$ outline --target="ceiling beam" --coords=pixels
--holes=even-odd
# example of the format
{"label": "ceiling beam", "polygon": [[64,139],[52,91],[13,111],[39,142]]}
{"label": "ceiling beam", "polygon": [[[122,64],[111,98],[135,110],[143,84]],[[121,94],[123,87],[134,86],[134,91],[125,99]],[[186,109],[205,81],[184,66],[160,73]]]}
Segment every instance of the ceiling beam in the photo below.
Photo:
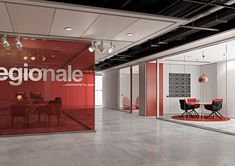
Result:
{"label": "ceiling beam", "polygon": [[134,57],[131,55],[119,54],[118,54],[115,56],[127,58],[130,57]]}
{"label": "ceiling beam", "polygon": [[124,59],[115,58],[111,58],[107,60],[112,61],[119,61],[128,62],[130,60]]}
{"label": "ceiling beam", "polygon": [[192,10],[192,11],[184,15],[185,19],[186,18],[192,14],[198,11],[199,11],[204,8],[210,5],[211,4],[212,4],[218,0],[213,0],[207,3],[208,4],[203,4],[202,6],[197,8],[196,10]]}
{"label": "ceiling beam", "polygon": [[235,10],[235,7],[229,5],[216,3],[205,2],[194,0],[184,0],[182,1],[189,2],[199,4],[201,4],[213,6],[226,8]]}
{"label": "ceiling beam", "polygon": [[125,8],[132,0],[126,0],[125,2],[121,7],[121,9]]}
{"label": "ceiling beam", "polygon": [[174,6],[182,0],[178,0],[174,2],[170,5],[158,12],[157,14],[160,14]]}
{"label": "ceiling beam", "polygon": [[201,30],[210,31],[214,31],[216,32],[221,31],[219,29],[211,28],[198,27],[194,26],[184,26],[182,25],[179,27],[183,28],[192,29]]}

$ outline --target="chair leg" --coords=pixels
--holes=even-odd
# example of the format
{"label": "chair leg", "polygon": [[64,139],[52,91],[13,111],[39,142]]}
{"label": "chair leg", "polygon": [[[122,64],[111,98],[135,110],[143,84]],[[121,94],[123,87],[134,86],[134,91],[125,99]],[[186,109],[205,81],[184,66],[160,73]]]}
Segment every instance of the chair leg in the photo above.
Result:
{"label": "chair leg", "polygon": [[51,119],[50,115],[48,115],[48,125],[47,123],[48,127],[49,127],[49,126]]}
{"label": "chair leg", "polygon": [[196,109],[192,109],[192,111],[190,111],[190,114],[194,115],[193,114],[197,116],[199,116],[199,114],[194,110]]}
{"label": "chair leg", "polygon": [[189,118],[190,117],[194,118],[191,114],[192,111],[188,112],[187,110],[187,114]]}
{"label": "chair leg", "polygon": [[61,125],[60,124],[60,116],[61,115],[57,114],[57,126]]}
{"label": "chair leg", "polygon": [[26,119],[27,123],[26,121],[27,125],[27,129],[29,126],[29,117],[27,115]]}
{"label": "chair leg", "polygon": [[219,112],[215,112],[215,114],[221,121],[222,119],[217,113]]}
{"label": "chair leg", "polygon": [[44,125],[46,125],[47,121],[47,115],[45,113],[44,120]]}
{"label": "chair leg", "polygon": [[63,114],[63,111],[60,110],[60,118],[61,124],[59,125],[63,126],[65,122]]}
{"label": "chair leg", "polygon": [[189,113],[187,109],[183,114],[180,115],[180,117],[181,117],[186,114],[189,118],[189,116],[193,118],[194,118],[190,113],[190,111]]}
{"label": "chair leg", "polygon": [[187,114],[187,111],[184,112],[184,113],[179,116],[181,117],[185,114]]}
{"label": "chair leg", "polygon": [[13,129],[14,127],[14,116],[12,116],[11,123]]}
{"label": "chair leg", "polygon": [[210,116],[214,115],[214,111],[210,114],[208,114],[210,115],[206,117],[207,120]]}
{"label": "chair leg", "polygon": [[38,118],[38,122],[40,122],[41,117],[41,113],[39,109]]}
{"label": "chair leg", "polygon": [[222,117],[224,117],[220,114],[221,113],[217,111],[218,114]]}
{"label": "chair leg", "polygon": [[26,129],[27,127],[27,121],[25,115],[24,117],[24,125]]}

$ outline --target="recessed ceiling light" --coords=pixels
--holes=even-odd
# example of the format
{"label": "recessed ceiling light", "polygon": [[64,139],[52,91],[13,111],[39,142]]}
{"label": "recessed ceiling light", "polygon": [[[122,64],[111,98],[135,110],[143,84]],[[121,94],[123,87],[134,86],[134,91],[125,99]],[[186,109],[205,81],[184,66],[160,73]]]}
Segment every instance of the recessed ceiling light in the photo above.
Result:
{"label": "recessed ceiling light", "polygon": [[56,57],[54,56],[56,55],[51,55],[52,58]]}
{"label": "recessed ceiling light", "polygon": [[127,33],[127,36],[131,37],[132,36],[135,34],[131,33]]}
{"label": "recessed ceiling light", "polygon": [[65,27],[65,30],[68,31],[72,31],[72,27]]}

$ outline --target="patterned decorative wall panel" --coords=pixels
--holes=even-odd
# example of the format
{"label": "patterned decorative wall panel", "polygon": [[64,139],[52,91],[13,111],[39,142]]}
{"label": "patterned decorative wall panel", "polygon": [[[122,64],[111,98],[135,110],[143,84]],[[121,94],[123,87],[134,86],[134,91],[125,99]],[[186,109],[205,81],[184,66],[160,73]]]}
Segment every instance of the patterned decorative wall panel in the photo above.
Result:
{"label": "patterned decorative wall panel", "polygon": [[169,96],[167,97],[190,97],[191,95],[191,78],[190,74],[174,73],[169,73]]}

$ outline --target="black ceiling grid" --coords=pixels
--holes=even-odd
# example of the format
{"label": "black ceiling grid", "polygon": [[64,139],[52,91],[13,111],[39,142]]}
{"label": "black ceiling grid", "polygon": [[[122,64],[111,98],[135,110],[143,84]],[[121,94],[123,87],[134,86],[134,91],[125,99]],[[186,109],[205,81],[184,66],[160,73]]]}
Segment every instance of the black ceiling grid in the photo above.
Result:
{"label": "black ceiling grid", "polygon": [[[48,0],[51,1],[56,2],[60,2],[72,4],[82,5],[96,7],[100,7],[104,8],[121,10],[152,14],[156,14],[175,17],[186,18],[190,18],[202,12],[211,8],[212,6],[203,3],[207,3],[214,2],[221,3],[221,0],[202,0],[203,4],[189,2],[185,0],[75,0],[77,1],[71,0]],[[227,0],[225,0],[226,3]]]}
{"label": "black ceiling grid", "polygon": [[[79,0],[75,1],[69,0],[62,1],[56,1],[59,2],[70,3],[75,4],[98,7],[113,9],[146,13],[151,14],[155,14],[189,19],[216,6],[221,6],[225,8],[209,15],[203,17],[193,22],[186,25],[178,28],[161,36],[154,39],[149,40],[139,45],[134,46],[131,48],[112,57],[99,62],[96,66],[96,70],[99,71],[103,70],[119,65],[144,57],[176,47],[186,43],[190,42],[234,28],[235,24],[235,5],[231,5],[229,6],[225,4],[229,0],[115,0]],[[189,28],[192,27],[210,28],[216,31],[211,31],[203,29]]]}

